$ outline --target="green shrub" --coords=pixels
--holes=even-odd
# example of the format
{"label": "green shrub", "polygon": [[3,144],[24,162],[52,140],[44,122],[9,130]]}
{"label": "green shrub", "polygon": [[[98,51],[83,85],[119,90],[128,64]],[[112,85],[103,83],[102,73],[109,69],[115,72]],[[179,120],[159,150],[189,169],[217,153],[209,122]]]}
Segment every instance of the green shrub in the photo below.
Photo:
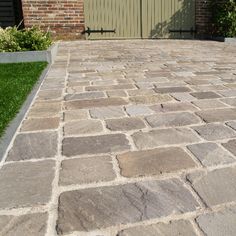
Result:
{"label": "green shrub", "polygon": [[213,34],[217,35],[218,36],[231,37],[235,37],[236,35],[236,0],[226,0],[222,2],[213,0],[212,1],[213,20],[214,24],[214,30]]}
{"label": "green shrub", "polygon": [[43,32],[43,31],[36,27],[28,28],[29,29],[18,30],[17,27],[9,27],[5,29],[0,28],[0,52],[9,52],[24,51],[28,51],[45,50],[52,44],[52,40],[50,34],[48,33]]}

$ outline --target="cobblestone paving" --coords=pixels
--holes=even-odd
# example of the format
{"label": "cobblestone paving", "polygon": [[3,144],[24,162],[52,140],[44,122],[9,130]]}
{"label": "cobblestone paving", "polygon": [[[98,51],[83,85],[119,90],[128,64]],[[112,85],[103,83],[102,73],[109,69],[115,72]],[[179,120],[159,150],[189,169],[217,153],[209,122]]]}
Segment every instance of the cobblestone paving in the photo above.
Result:
{"label": "cobblestone paving", "polygon": [[76,236],[156,236],[160,235],[173,236],[181,235],[236,236],[236,55],[236,47],[222,43],[197,41],[85,41],[61,43],[56,61],[50,70],[0,166],[0,236],[53,236],[57,235]]}

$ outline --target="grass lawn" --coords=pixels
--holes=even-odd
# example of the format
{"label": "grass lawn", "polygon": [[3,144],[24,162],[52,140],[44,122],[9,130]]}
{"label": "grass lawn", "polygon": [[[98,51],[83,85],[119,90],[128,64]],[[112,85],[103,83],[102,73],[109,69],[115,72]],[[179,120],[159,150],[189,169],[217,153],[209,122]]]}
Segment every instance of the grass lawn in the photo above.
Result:
{"label": "grass lawn", "polygon": [[31,63],[24,63],[4,64],[0,64],[0,137],[3,135],[4,131],[8,125],[10,121],[14,118],[20,109],[25,100],[40,76],[42,72],[47,66],[47,62],[35,62]]}

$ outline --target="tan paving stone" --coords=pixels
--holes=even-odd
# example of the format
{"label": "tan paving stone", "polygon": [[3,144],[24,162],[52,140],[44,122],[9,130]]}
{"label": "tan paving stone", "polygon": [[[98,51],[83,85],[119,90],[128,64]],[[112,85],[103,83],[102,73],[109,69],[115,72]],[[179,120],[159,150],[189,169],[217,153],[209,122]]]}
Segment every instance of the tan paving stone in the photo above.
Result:
{"label": "tan paving stone", "polygon": [[120,117],[124,117],[125,115],[124,109],[121,107],[117,107],[107,106],[109,107],[93,108],[89,110],[91,118],[103,119],[116,118]]}
{"label": "tan paving stone", "polygon": [[156,94],[158,95],[144,96],[138,96],[130,97],[129,99],[131,103],[138,104],[150,104],[166,102],[170,101],[173,99],[170,96],[166,95],[160,95]]}
{"label": "tan paving stone", "polygon": [[175,102],[173,103],[166,103],[150,106],[151,109],[158,113],[161,112],[167,112],[184,111],[195,111],[198,109],[191,104],[192,103],[184,102]]}
{"label": "tan paving stone", "polygon": [[221,99],[221,101],[233,107],[236,107],[236,98],[224,98],[226,99]]}
{"label": "tan paving stone", "polygon": [[192,93],[190,94],[198,99],[208,99],[218,98],[222,97],[217,94],[213,92],[194,92],[196,93]]}
{"label": "tan paving stone", "polygon": [[148,106],[144,105],[129,105],[131,106],[126,106],[125,109],[126,111],[129,116],[144,116],[149,115],[154,113]]}
{"label": "tan paving stone", "polygon": [[121,84],[117,85],[103,86],[94,86],[86,87],[85,90],[88,91],[103,91],[114,90],[119,89],[117,90],[124,89],[124,90],[131,89],[135,89],[136,87],[132,84]]}
{"label": "tan paving stone", "polygon": [[127,93],[123,90],[110,90],[112,91],[107,91],[108,98],[109,97],[127,97]]}
{"label": "tan paving stone", "polygon": [[224,148],[225,148],[229,151],[236,156],[236,139],[232,140],[231,140],[226,143],[222,144]]}
{"label": "tan paving stone", "polygon": [[61,99],[62,97],[62,91],[61,89],[59,90],[44,90],[39,92],[38,95],[38,99],[41,100],[54,100]]}
{"label": "tan paving stone", "polygon": [[80,120],[87,119],[88,117],[88,111],[84,110],[72,110],[68,111],[65,111],[64,114],[64,119],[66,122],[69,121],[76,120]]}
{"label": "tan paving stone", "polygon": [[201,109],[214,109],[227,107],[227,106],[218,100],[214,99],[208,99],[206,100],[198,100],[193,102],[193,104],[200,108]]}
{"label": "tan paving stone", "polygon": [[69,94],[65,96],[65,101],[78,100],[94,99],[103,98],[105,97],[105,94],[102,92],[85,92],[83,93],[77,93]]}
{"label": "tan paving stone", "polygon": [[155,90],[155,92],[160,93],[177,93],[190,92],[191,90],[187,87],[157,87],[153,90]]}

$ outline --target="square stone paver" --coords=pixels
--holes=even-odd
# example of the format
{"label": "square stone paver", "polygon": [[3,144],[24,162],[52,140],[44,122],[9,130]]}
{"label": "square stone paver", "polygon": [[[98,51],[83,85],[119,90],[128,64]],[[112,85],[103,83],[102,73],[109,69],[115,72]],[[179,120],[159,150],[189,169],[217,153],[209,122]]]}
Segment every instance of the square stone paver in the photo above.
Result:
{"label": "square stone paver", "polygon": [[169,145],[178,144],[188,143],[192,143],[196,142],[200,140],[197,135],[192,132],[188,129],[182,128],[173,128],[171,129],[167,129],[153,130],[149,132],[138,132],[133,134],[132,137],[134,141],[134,142],[138,149],[150,149],[161,146],[169,144]]}
{"label": "square stone paver", "polygon": [[64,129],[65,136],[76,135],[89,134],[102,132],[103,130],[103,126],[100,120],[79,120],[77,121],[72,121],[65,124]]}
{"label": "square stone paver", "polygon": [[180,112],[182,113],[177,113],[159,114],[146,117],[147,122],[148,122],[151,127],[167,127],[184,126],[194,124],[196,124],[200,122],[200,119],[195,115],[191,113],[185,112]]}
{"label": "square stone paver", "polygon": [[142,116],[149,115],[154,113],[154,111],[147,106],[143,105],[132,105],[130,106],[126,106],[125,109],[126,111],[129,116]]}
{"label": "square stone paver", "polygon": [[91,136],[87,137],[83,137],[65,138],[63,141],[63,146],[62,144],[63,151],[63,155],[68,156],[72,156],[84,154],[92,154],[105,153],[118,152],[123,151],[131,149],[130,148],[128,140],[124,134],[109,134],[111,135]]}
{"label": "square stone paver", "polygon": [[21,134],[17,135],[12,148],[9,152],[8,154],[7,161],[15,161],[33,159],[37,159],[54,157],[57,153],[57,140],[58,142],[57,133],[55,132],[41,132],[39,133],[33,133]]}
{"label": "square stone paver", "polygon": [[63,161],[61,165],[60,176],[60,181],[59,181],[61,185],[80,184],[86,184],[94,182],[110,181],[114,179],[115,179],[116,176],[114,172],[112,164],[112,160],[110,156],[99,156],[97,157],[86,158],[82,158],[67,160]]}
{"label": "square stone paver", "polygon": [[211,141],[219,140],[223,139],[227,139],[236,137],[236,132],[235,132],[230,128],[224,125],[220,124],[205,124],[207,125],[197,126],[192,128],[201,136],[205,139]]}
{"label": "square stone paver", "polygon": [[117,156],[118,161],[121,169],[121,174],[126,177],[134,177],[145,176],[160,175],[164,173],[168,173],[177,171],[183,169],[192,168],[196,166],[196,165],[189,155],[180,148],[163,148],[151,150],[143,151],[130,152],[123,154]]}
{"label": "square stone paver", "polygon": [[36,214],[32,214],[17,216],[0,216],[0,235],[5,236],[44,236],[46,232],[47,220],[47,214],[45,213],[34,213]]}
{"label": "square stone paver", "polygon": [[198,204],[192,195],[183,185],[183,183],[176,179],[168,179],[170,180],[156,181],[151,181],[115,186],[94,188],[75,191],[65,192],[60,195],[59,202],[59,211],[57,231],[61,234],[69,233],[73,231],[89,231],[101,228],[123,224],[139,222],[141,221],[170,215],[174,212],[176,213],[191,212],[196,210],[199,206]]}
{"label": "square stone paver", "polygon": [[126,229],[119,232],[117,236],[198,236],[193,228],[192,224],[188,221],[182,220],[178,220],[180,221],[172,221],[168,223],[161,223],[150,225],[146,225],[138,226]]}
{"label": "square stone paver", "polygon": [[112,107],[108,107],[96,108],[90,109],[90,114],[92,118],[100,119],[104,119],[115,118],[124,117],[126,115],[123,108],[121,107],[114,107],[110,106]]}
{"label": "square stone paver", "polygon": [[231,202],[236,200],[236,169],[235,167],[233,168],[227,168],[214,170],[210,172],[205,172],[201,171],[191,174],[188,175],[188,179],[189,179],[192,185],[195,190],[201,197],[208,206],[212,206],[225,203]]}
{"label": "square stone paver", "polygon": [[196,93],[192,93],[190,94],[198,99],[208,99],[218,98],[222,97],[217,94],[213,92],[194,92]]}
{"label": "square stone paver", "polygon": [[225,148],[229,151],[236,156],[236,139],[232,140],[231,140],[226,143],[222,144],[224,148]]}
{"label": "square stone paver", "polygon": [[7,208],[28,207],[33,206],[37,206],[46,204],[50,200],[52,187],[51,185],[54,178],[54,161],[49,161],[17,163],[5,165],[1,168],[0,173],[0,209]]}
{"label": "square stone paver", "polygon": [[230,154],[221,147],[214,143],[201,143],[199,144],[189,145],[188,148],[201,163],[205,166],[212,166],[216,165],[227,164],[232,163],[236,161]]}

